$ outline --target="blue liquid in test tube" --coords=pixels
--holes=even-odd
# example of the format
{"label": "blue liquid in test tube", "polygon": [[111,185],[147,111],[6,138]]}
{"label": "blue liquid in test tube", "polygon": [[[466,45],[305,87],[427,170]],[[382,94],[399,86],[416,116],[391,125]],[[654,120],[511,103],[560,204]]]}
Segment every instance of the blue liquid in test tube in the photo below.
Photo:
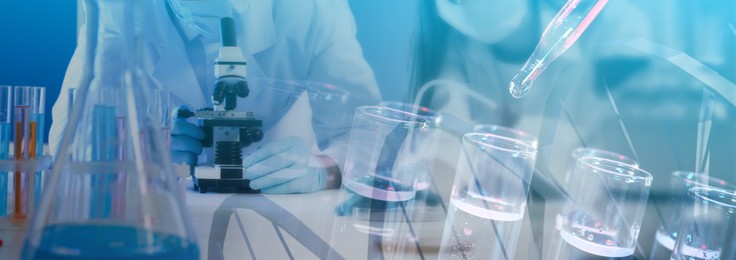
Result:
{"label": "blue liquid in test tube", "polygon": [[[116,109],[114,106],[102,105],[95,105],[93,108],[93,116],[92,120],[94,125],[92,134],[93,138],[92,153],[92,159],[96,161],[112,161],[116,159],[116,143],[117,139],[116,130]],[[97,176],[92,176],[92,183],[93,193],[99,195],[92,198],[92,207],[89,215],[94,218],[109,218],[112,211],[112,186],[115,181],[115,174],[102,174]]]}
{"label": "blue liquid in test tube", "polygon": [[[45,87],[33,87],[33,103],[31,121],[36,122],[36,158],[41,159],[43,156],[43,151],[45,140],[44,136],[45,130]],[[39,203],[44,186],[45,178],[42,170],[35,173],[34,205],[39,205]]]}
{"label": "blue liquid in test tube", "polygon": [[[11,123],[0,123],[0,160],[5,160],[9,159],[9,149],[11,134],[10,136],[11,128]],[[0,172],[0,216],[3,216],[7,215],[7,211],[8,203],[7,199],[9,183],[8,180],[8,172]]]}
{"label": "blue liquid in test tube", "polygon": [[[0,85],[0,160],[10,160],[10,152],[9,154],[12,127],[11,122],[12,108],[12,86]],[[8,190],[10,183],[9,184],[8,172],[0,172],[0,217],[3,217],[7,215],[8,203]]]}

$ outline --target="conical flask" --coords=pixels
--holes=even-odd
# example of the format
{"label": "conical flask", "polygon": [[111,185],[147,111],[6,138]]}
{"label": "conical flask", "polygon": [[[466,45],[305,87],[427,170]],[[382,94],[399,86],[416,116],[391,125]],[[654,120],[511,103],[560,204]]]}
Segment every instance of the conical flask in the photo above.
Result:
{"label": "conical flask", "polygon": [[162,140],[159,115],[146,112],[153,81],[144,72],[144,51],[140,32],[146,19],[146,7],[155,1],[110,0],[98,1],[87,0],[84,7],[87,12],[87,54],[88,70],[80,87],[56,155],[53,169],[39,207],[31,219],[21,259],[199,259],[199,250],[180,195],[181,191],[170,163],[169,153]]}

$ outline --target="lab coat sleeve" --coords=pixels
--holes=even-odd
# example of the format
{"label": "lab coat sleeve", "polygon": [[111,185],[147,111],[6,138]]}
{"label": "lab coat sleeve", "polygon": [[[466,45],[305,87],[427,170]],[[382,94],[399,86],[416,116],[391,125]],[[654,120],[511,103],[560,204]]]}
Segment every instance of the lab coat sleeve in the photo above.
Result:
{"label": "lab coat sleeve", "polygon": [[[94,69],[92,73],[93,79],[90,83],[90,88],[109,87],[120,87],[122,83],[123,55],[122,51],[123,42],[120,27],[123,18],[119,6],[108,6],[101,3],[99,17],[99,29],[97,34]],[[52,117],[53,121],[49,136],[49,144],[51,153],[55,155],[67,124],[69,114],[68,93],[70,88],[81,88],[84,81],[84,71],[89,68],[87,63],[88,47],[88,25],[86,24],[80,28],[77,47],[67,69],[60,94],[52,109]],[[112,5],[120,3],[109,3]]]}
{"label": "lab coat sleeve", "polygon": [[76,88],[80,85],[83,75],[84,65],[84,61],[86,58],[86,51],[87,47],[85,43],[86,39],[85,35],[87,30],[85,25],[80,28],[78,42],[79,42],[77,47],[68,66],[62,85],[61,91],[58,98],[54,104],[52,110],[52,119],[53,119],[49,135],[49,147],[52,155],[56,155],[57,149],[67,123],[68,117],[68,110],[69,89]]}
{"label": "lab coat sleeve", "polygon": [[[307,81],[324,83],[335,90],[339,90],[345,94],[339,102],[329,102],[319,98],[310,98],[310,104],[313,112],[312,121],[312,127],[316,134],[318,145],[324,154],[334,159],[338,166],[342,170],[347,150],[348,138],[355,109],[359,106],[368,105],[376,105],[380,100],[380,94],[372,70],[363,57],[360,45],[356,38],[356,28],[353,16],[346,0],[316,0],[311,28],[311,33],[308,40],[313,49],[307,77]],[[318,97],[325,93],[309,93]],[[312,87],[307,91],[316,91]]]}

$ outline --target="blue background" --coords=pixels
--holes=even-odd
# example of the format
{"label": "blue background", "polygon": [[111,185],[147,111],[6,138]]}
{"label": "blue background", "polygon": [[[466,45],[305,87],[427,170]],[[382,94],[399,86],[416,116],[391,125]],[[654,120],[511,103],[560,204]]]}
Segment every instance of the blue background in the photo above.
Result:
{"label": "blue background", "polygon": [[45,133],[46,137],[51,124],[51,109],[59,93],[66,69],[76,45],[76,26],[77,8],[75,0],[50,1],[46,0],[2,0],[0,4],[0,84],[5,85],[24,86],[43,86],[47,88],[46,99],[46,125]]}

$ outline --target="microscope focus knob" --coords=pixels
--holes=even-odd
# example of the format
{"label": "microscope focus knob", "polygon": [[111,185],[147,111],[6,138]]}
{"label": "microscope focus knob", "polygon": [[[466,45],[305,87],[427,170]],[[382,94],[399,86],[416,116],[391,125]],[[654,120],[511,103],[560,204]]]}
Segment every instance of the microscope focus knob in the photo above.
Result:
{"label": "microscope focus knob", "polygon": [[255,142],[260,142],[263,138],[264,134],[262,129],[258,128],[253,128],[251,136],[254,143]]}

